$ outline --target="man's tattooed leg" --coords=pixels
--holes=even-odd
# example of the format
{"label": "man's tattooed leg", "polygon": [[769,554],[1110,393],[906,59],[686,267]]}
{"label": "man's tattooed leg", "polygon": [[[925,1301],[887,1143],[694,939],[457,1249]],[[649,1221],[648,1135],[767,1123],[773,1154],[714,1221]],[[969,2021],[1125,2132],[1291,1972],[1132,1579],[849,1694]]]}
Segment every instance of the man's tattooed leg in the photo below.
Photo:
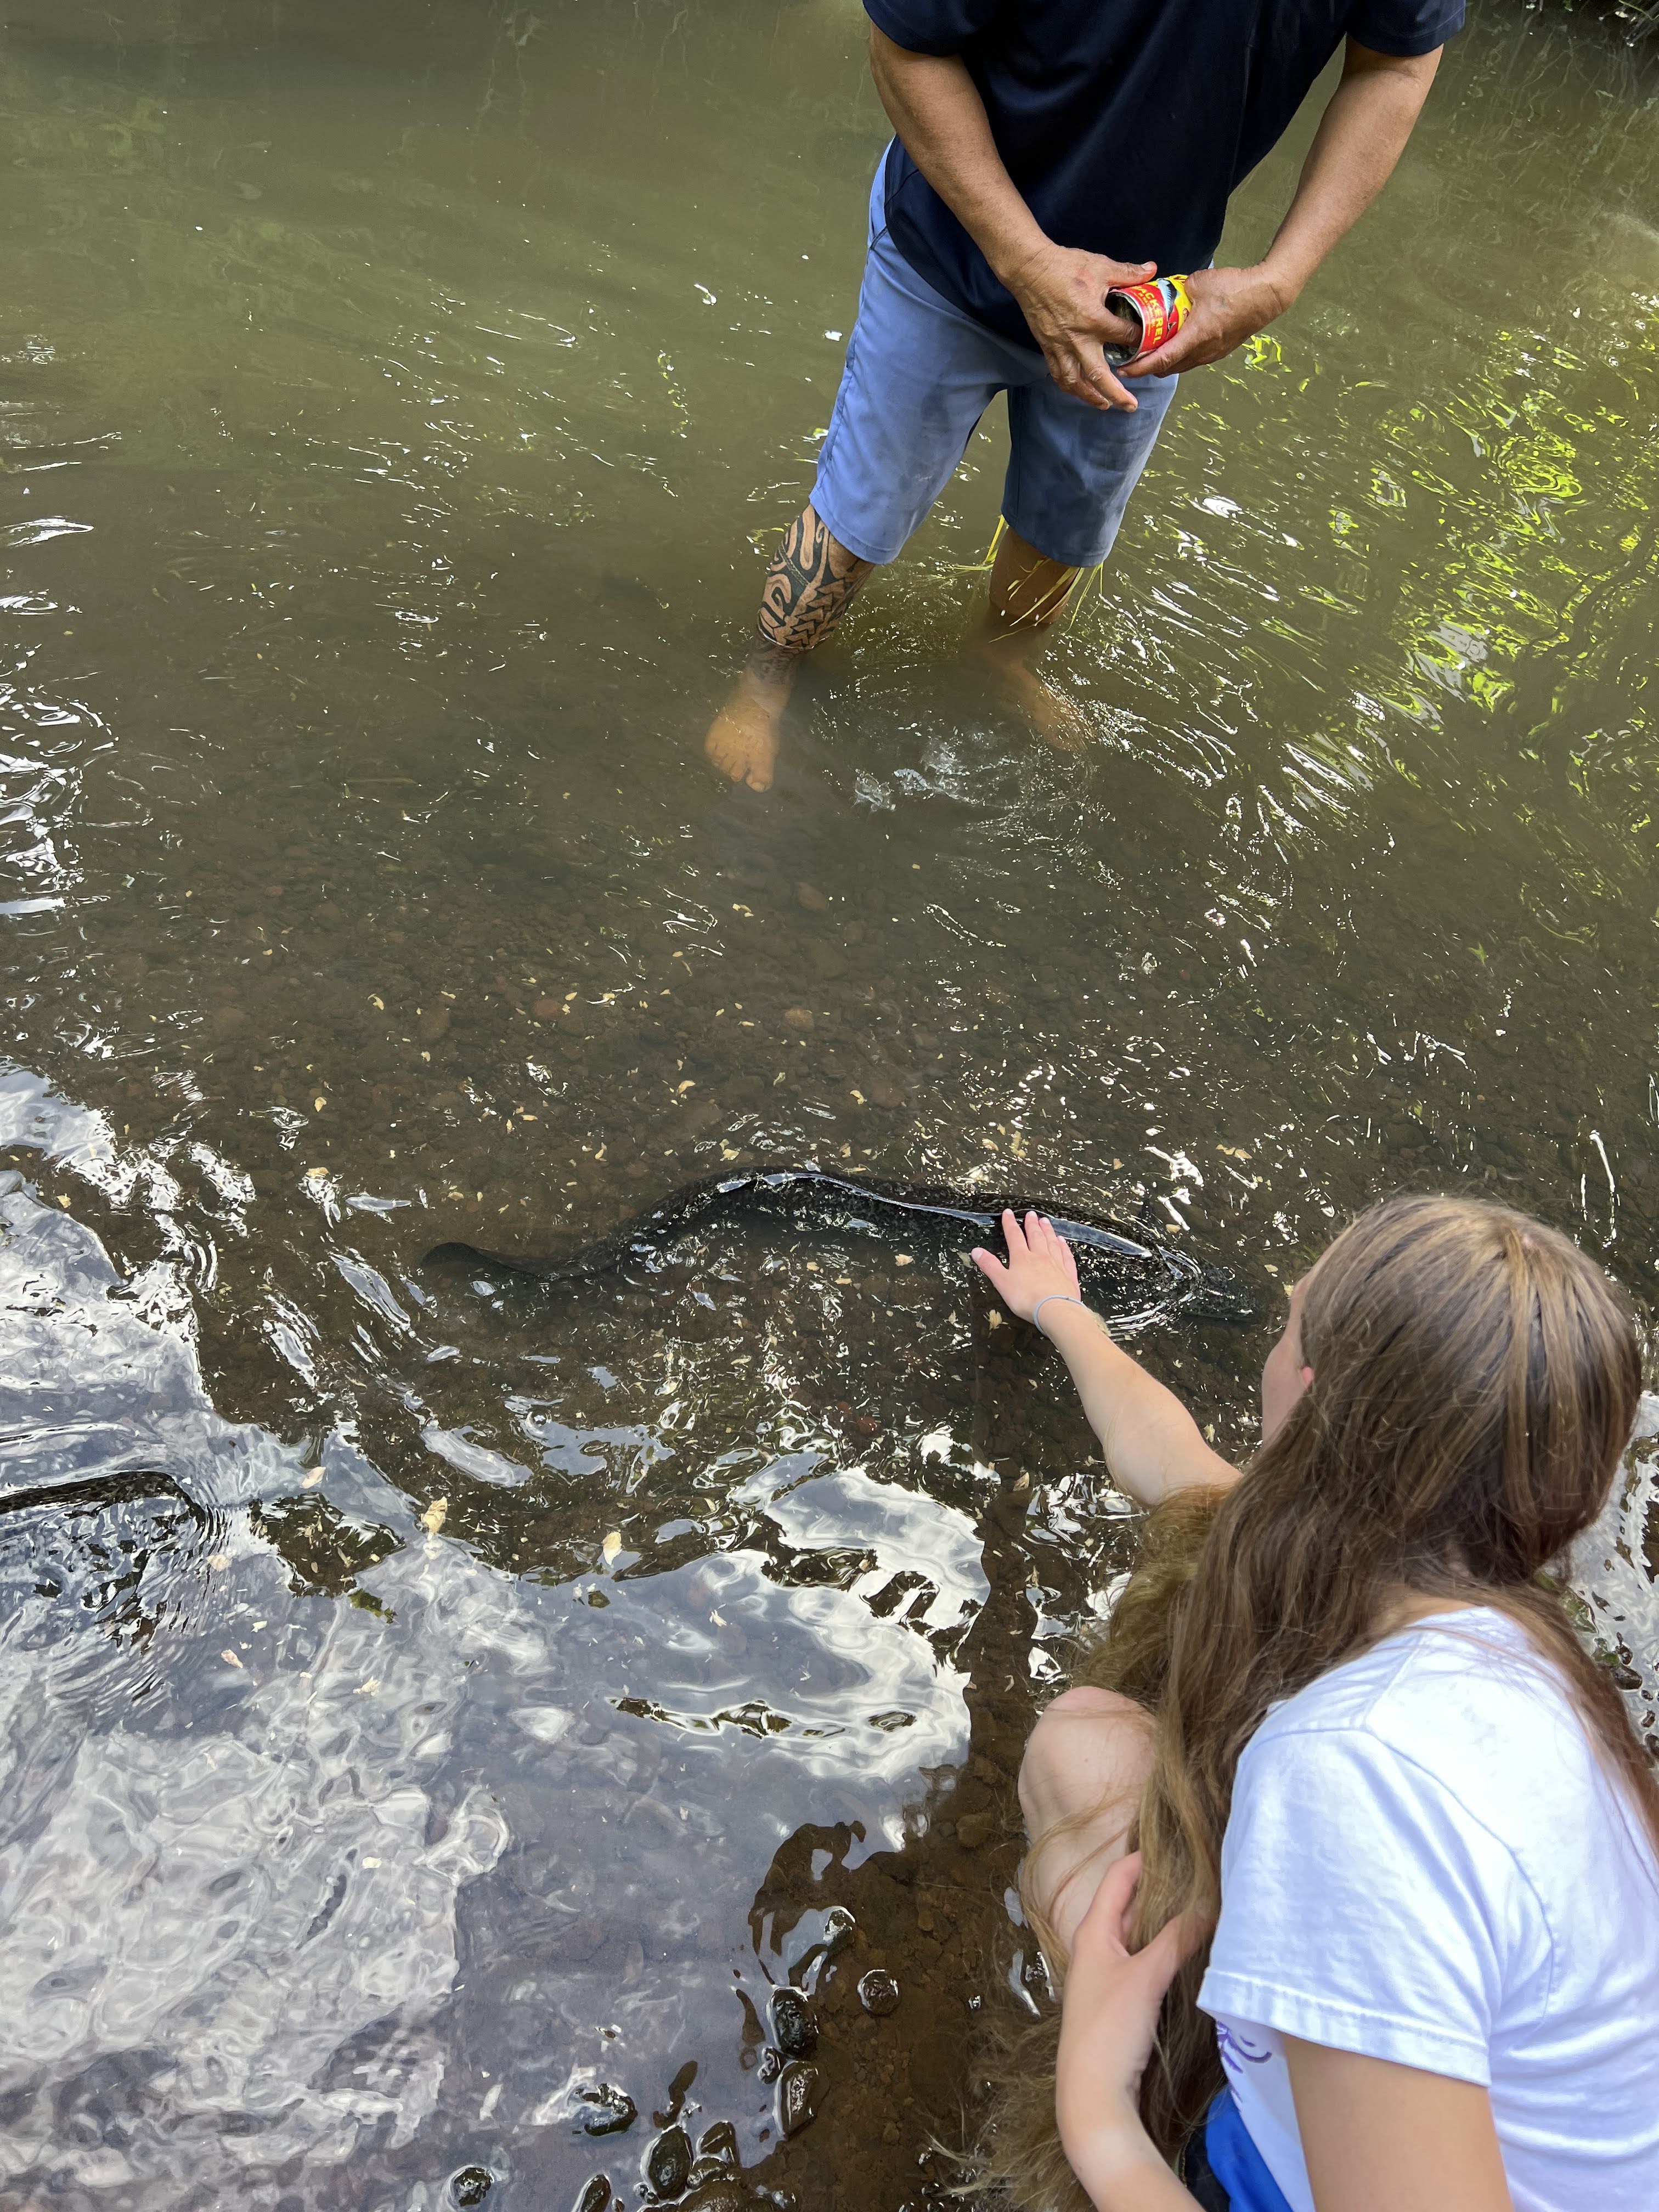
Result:
{"label": "man's tattooed leg", "polygon": [[758,648],[752,665],[757,673],[775,676],[829,636],[874,565],[858,557],[837,543],[810,505],[789,528],[767,574],[757,621]]}
{"label": "man's tattooed leg", "polygon": [[760,792],[770,787],[778,747],[781,720],[799,660],[830,635],[874,565],[859,558],[836,542],[810,505],[790,527],[767,575],[757,623],[757,642],[743,676],[708,732],[705,749],[710,760],[732,779]]}

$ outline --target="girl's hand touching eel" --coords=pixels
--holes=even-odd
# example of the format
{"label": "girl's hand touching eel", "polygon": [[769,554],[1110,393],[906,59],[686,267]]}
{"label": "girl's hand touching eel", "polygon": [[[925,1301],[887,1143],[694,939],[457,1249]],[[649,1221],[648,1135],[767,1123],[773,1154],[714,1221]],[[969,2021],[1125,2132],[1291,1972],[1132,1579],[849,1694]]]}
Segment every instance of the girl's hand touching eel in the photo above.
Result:
{"label": "girl's hand touching eel", "polygon": [[1209,1448],[1192,1418],[1172,1395],[1113,1340],[1103,1322],[1084,1304],[1072,1249],[1043,1217],[1029,1212],[1023,1225],[1011,1209],[1001,1218],[1009,1257],[1005,1263],[981,1247],[971,1257],[1012,1313],[1037,1325],[1064,1356],[1115,1483],[1143,1506],[1155,1507],[1174,1490],[1189,1486],[1233,1482],[1238,1471]]}
{"label": "girl's hand touching eel", "polygon": [[1023,1229],[1014,1212],[1006,1210],[1001,1219],[1009,1256],[1005,1265],[983,1248],[976,1248],[971,1256],[1012,1311],[1025,1321],[1032,1321],[1038,1300],[1054,1295],[1083,1304],[1078,1270],[1070,1245],[1036,1212],[1028,1212]]}

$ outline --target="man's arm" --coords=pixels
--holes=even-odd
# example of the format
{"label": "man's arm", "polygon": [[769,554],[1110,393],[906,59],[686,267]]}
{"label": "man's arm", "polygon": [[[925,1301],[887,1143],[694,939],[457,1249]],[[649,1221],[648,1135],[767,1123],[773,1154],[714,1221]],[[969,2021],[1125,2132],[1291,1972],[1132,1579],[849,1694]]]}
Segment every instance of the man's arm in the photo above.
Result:
{"label": "man's arm", "polygon": [[1126,375],[1165,375],[1219,360],[1291,307],[1320,263],[1377,197],[1405,149],[1437,70],[1442,49],[1420,57],[1389,58],[1349,41],[1340,81],[1325,111],[1290,208],[1265,258],[1253,267],[1198,270],[1188,278],[1194,310],[1177,336]]}
{"label": "man's arm", "polygon": [[1104,310],[1104,295],[1112,286],[1138,282],[1155,273],[1152,264],[1126,264],[1101,255],[1057,246],[1044,233],[1010,178],[997,150],[981,95],[960,56],[921,55],[901,47],[872,25],[870,58],[875,84],[893,127],[923,175],[978,244],[994,273],[1018,301],[1057,386],[1097,408],[1133,410],[1138,403],[1104,362],[1104,343],[1133,343],[1137,332],[1129,322]]}

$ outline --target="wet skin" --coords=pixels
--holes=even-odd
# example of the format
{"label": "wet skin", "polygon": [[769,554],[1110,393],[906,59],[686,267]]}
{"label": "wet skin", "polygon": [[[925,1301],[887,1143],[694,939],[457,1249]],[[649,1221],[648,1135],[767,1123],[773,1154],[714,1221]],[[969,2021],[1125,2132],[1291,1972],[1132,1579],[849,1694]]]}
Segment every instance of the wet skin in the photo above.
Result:
{"label": "wet skin", "polygon": [[[707,757],[724,775],[757,792],[769,790],[775,775],[784,714],[802,659],[834,634],[848,606],[875,568],[840,544],[809,506],[789,530],[768,574],[757,623],[758,642],[743,673],[715,717],[704,740]],[[1093,727],[1083,709],[1042,677],[1032,660],[1036,648],[1061,612],[1080,571],[1048,559],[1005,525],[998,539],[986,611],[970,635],[967,651],[1000,697],[1023,712],[1036,737],[1055,751],[1078,753],[1089,744]]]}

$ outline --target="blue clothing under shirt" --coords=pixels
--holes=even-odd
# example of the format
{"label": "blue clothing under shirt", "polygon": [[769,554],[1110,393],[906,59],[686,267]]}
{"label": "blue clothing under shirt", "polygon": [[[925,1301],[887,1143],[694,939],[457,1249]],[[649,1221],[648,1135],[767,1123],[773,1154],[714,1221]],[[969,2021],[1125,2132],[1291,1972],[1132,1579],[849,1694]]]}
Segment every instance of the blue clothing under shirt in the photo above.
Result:
{"label": "blue clothing under shirt", "polygon": [[[994,143],[1011,178],[1047,234],[1057,243],[1184,274],[1209,264],[1220,240],[1230,193],[1274,145],[1345,37],[1385,56],[1410,57],[1431,52],[1462,27],[1465,0],[864,0],[868,16],[893,43],[916,54],[961,55],[985,103]],[[896,140],[885,164],[886,218],[901,255],[935,291],[1000,334],[1029,346],[1034,343],[1020,311],[969,235]]]}
{"label": "blue clothing under shirt", "polygon": [[1206,2117],[1203,2147],[1212,2172],[1227,2191],[1231,2212],[1291,2212],[1291,2208],[1245,2127],[1230,2089],[1224,2088],[1215,2098]]}

